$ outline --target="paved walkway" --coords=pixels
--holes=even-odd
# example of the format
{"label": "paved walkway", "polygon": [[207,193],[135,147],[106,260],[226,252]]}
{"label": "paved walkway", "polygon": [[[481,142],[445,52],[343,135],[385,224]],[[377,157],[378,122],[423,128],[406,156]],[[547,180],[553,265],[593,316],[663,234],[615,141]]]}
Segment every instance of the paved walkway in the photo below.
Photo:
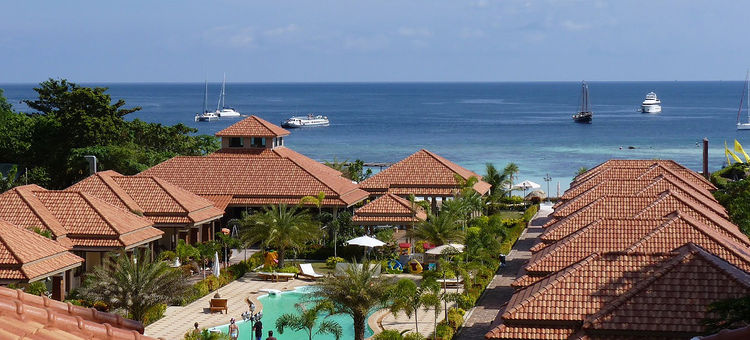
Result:
{"label": "paved walkway", "polygon": [[467,315],[469,315],[455,340],[484,339],[485,334],[498,325],[500,320],[499,315],[515,291],[510,285],[517,277],[519,271],[526,264],[531,255],[530,248],[535,244],[542,231],[541,227],[547,220],[547,216],[552,212],[551,205],[542,205],[539,211],[528,227],[521,236],[506,259],[506,266],[500,268],[485,292],[476,305]]}
{"label": "paved walkway", "polygon": [[265,293],[258,292],[262,288],[270,288],[284,291],[293,290],[299,286],[313,284],[313,282],[297,279],[286,282],[280,282],[276,283],[258,280],[256,273],[250,273],[219,289],[222,298],[228,298],[228,314],[218,313],[212,313],[208,312],[209,301],[213,296],[214,292],[201,298],[186,306],[169,306],[165,313],[165,317],[146,327],[145,335],[167,339],[183,339],[184,333],[192,329],[194,322],[198,322],[201,328],[207,328],[227,324],[232,317],[238,320],[242,320],[241,313],[248,310],[248,306],[244,299],[251,298],[257,306],[263,306],[257,301],[257,297]]}

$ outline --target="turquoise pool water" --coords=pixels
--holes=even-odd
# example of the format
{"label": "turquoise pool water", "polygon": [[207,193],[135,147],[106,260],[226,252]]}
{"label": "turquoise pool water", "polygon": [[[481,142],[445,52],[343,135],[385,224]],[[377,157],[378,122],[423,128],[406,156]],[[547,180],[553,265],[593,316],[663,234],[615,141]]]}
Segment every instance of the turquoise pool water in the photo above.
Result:
{"label": "turquoise pool water", "polygon": [[[290,329],[285,329],[284,334],[279,334],[275,327],[276,320],[283,314],[288,313],[296,313],[295,304],[301,302],[306,295],[311,293],[311,287],[298,287],[296,290],[282,293],[277,295],[270,295],[261,296],[259,299],[263,306],[262,310],[263,314],[262,320],[263,326],[263,339],[266,339],[268,330],[273,330],[276,338],[280,340],[290,339],[307,339],[307,335],[305,331],[294,332]],[[347,315],[334,315],[325,319],[334,321],[341,325],[343,332],[341,340],[350,339],[354,339],[354,330],[352,318]],[[241,316],[232,316],[238,321],[237,323],[240,330],[240,335],[239,339],[246,340],[250,340],[252,335],[250,322],[243,322]],[[336,338],[327,334],[313,335],[313,340],[333,340]],[[228,324],[214,328],[226,333],[228,332]],[[365,337],[370,337],[373,333],[371,328],[367,325],[365,333]],[[323,321],[322,317],[317,321]]]}

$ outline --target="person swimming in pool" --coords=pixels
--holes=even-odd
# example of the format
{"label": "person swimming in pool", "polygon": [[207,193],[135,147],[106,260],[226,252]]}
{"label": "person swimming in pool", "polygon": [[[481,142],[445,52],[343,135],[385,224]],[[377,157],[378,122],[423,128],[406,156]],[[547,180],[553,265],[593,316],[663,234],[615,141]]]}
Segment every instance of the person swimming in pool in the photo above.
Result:
{"label": "person swimming in pool", "polygon": [[233,318],[230,319],[229,334],[231,339],[233,340],[237,340],[239,337],[239,329],[237,325],[235,323],[235,319]]}

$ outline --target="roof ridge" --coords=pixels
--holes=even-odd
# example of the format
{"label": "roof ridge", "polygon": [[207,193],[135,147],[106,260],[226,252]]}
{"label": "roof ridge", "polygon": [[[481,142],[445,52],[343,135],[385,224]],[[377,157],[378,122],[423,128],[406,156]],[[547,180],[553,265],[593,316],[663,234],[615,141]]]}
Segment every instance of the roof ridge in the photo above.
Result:
{"label": "roof ridge", "polygon": [[74,192],[81,196],[84,200],[100,217],[109,227],[112,231],[114,231],[116,235],[120,235],[121,234],[119,230],[114,226],[113,222],[108,219],[104,215],[92,201],[88,195],[88,194],[81,191]]}
{"label": "roof ridge", "polygon": [[116,181],[110,173],[110,172],[114,173],[119,177],[126,177],[112,170],[107,170],[109,171],[98,172],[94,174],[101,179],[105,186],[107,186],[123,203],[128,209],[133,210],[139,211],[143,212],[144,209],[137,203],[133,197],[129,195],[127,191],[122,188]]}
{"label": "roof ridge", "polygon": [[[466,180],[469,179],[463,177],[460,172],[467,171],[470,173],[479,177],[478,180],[482,180],[480,176],[472,171],[462,167],[461,166],[438,155],[426,149],[421,149],[420,152],[424,152],[448,168],[453,172],[459,175]],[[468,177],[473,177],[472,175]]]}
{"label": "roof ridge", "polygon": [[[684,214],[677,210],[678,214],[677,218],[689,224],[702,233],[711,238],[717,241],[721,241],[715,235],[726,238],[732,242],[736,242],[738,238],[739,239],[739,243],[743,243],[745,247],[750,247],[750,240],[745,240],[735,237],[737,236],[729,231],[726,231],[736,238],[730,238],[714,229],[707,229],[711,227],[687,214]],[[725,229],[720,227],[718,225],[719,229]]]}
{"label": "roof ridge", "polygon": [[286,158],[281,158],[287,160],[293,163],[299,168],[313,177],[320,183],[325,187],[326,187],[336,194],[336,196],[341,196],[341,193],[340,193],[323,180],[317,175],[312,172],[292,158],[284,157]]}
{"label": "roof ridge", "polygon": [[[634,252],[643,244],[657,234],[664,230],[670,225],[674,224],[679,218],[679,211],[677,216],[669,217],[669,220],[665,221],[655,228],[654,228],[639,239],[637,240],[624,250],[626,252]],[[674,214],[671,213],[667,216]]]}
{"label": "roof ridge", "polygon": [[[21,199],[40,221],[57,237],[67,235],[67,230],[57,218],[35,194],[31,187],[37,185],[23,185],[25,186],[20,186],[13,189]],[[59,225],[61,230],[55,231],[57,225],[53,228],[50,222],[43,217],[37,209],[41,209],[46,210],[44,214],[47,214]],[[46,191],[48,190],[38,186],[42,190]],[[37,200],[32,204],[31,199]],[[31,195],[31,197],[25,196],[27,195]],[[35,204],[38,201],[39,205]],[[62,231],[62,233],[58,232]]]}
{"label": "roof ridge", "polygon": [[533,262],[532,263],[530,258],[528,263],[523,267],[527,272],[534,271],[530,269],[542,262],[559,251],[563,247],[567,244],[572,242],[588,231],[592,229],[595,225],[599,225],[603,219],[599,219],[580,228],[573,233],[569,234],[544,248],[534,255],[541,254],[540,258]]}
{"label": "roof ridge", "polygon": [[149,178],[155,182],[169,197],[187,213],[189,214],[190,213],[190,209],[189,209],[179,200],[172,194],[170,190],[166,190],[168,189],[163,185],[162,180],[155,176],[145,176],[143,177]]}

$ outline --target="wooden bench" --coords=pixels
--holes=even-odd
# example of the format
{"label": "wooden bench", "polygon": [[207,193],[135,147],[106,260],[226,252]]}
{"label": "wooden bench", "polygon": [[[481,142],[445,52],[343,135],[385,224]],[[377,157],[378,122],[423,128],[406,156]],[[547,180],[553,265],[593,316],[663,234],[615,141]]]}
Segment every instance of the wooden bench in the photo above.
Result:
{"label": "wooden bench", "polygon": [[223,310],[227,315],[228,313],[227,302],[227,298],[212,298],[210,301],[210,312],[213,313],[217,311],[221,313]]}
{"label": "wooden bench", "polygon": [[266,281],[270,280],[274,282],[277,282],[282,281],[286,282],[295,277],[295,273],[263,272],[258,272],[259,278]]}

